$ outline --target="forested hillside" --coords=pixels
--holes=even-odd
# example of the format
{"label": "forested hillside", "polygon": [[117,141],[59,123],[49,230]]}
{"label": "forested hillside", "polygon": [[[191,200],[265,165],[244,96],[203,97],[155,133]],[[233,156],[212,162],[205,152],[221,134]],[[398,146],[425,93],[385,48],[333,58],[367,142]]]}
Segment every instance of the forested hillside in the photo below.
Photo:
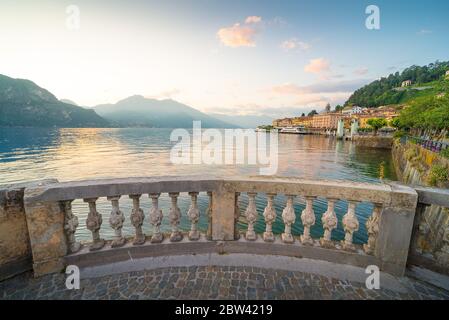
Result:
{"label": "forested hillside", "polygon": [[[448,86],[441,82],[444,78],[445,73],[449,68],[449,62],[441,62],[437,61],[426,66],[412,66],[406,69],[401,73],[397,72],[388,76],[375,81],[355,91],[346,102],[345,105],[358,105],[362,107],[376,107],[384,105],[396,104],[405,102],[423,95],[422,92],[427,89],[418,86],[424,86],[428,86],[427,90],[434,89],[432,93],[439,94],[435,91],[440,91],[445,92]],[[406,89],[397,89],[404,80],[412,80],[413,87]]]}

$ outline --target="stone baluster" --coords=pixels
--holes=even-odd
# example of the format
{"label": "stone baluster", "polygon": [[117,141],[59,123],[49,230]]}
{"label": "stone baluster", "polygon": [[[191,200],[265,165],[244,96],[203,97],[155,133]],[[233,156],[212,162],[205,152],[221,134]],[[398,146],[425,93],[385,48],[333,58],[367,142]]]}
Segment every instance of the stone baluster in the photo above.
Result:
{"label": "stone baluster", "polygon": [[287,202],[286,206],[283,211],[282,214],[283,221],[285,226],[284,233],[282,233],[281,238],[284,243],[293,243],[294,241],[293,235],[292,235],[291,231],[291,227],[295,222],[296,218],[293,205],[294,195],[287,195]]}
{"label": "stone baluster", "polygon": [[197,224],[199,220],[200,213],[197,202],[198,192],[188,192],[191,197],[191,205],[189,209],[187,214],[191,222],[191,229],[188,236],[190,241],[195,241],[199,239],[200,238],[200,234],[198,230],[197,229]]}
{"label": "stone baluster", "polygon": [[208,207],[206,211],[206,213],[208,220],[208,225],[207,232],[206,236],[208,240],[212,240],[212,198],[212,192],[207,192],[207,194],[209,198],[209,202]]}
{"label": "stone baluster", "polygon": [[249,201],[247,208],[245,212],[246,219],[248,223],[247,231],[245,236],[246,240],[248,240],[253,241],[257,239],[257,236],[254,230],[254,225],[257,220],[257,211],[255,199],[257,193],[249,192],[247,193]]}
{"label": "stone baluster", "polygon": [[179,231],[178,227],[180,222],[181,214],[180,210],[177,204],[177,199],[179,195],[179,192],[172,192],[174,193],[169,193],[169,197],[171,198],[171,205],[169,215],[170,224],[172,228],[172,232],[170,236],[170,241],[175,242],[181,241],[183,237],[182,233]]}
{"label": "stone baluster", "polygon": [[269,193],[267,195],[267,205],[264,211],[263,215],[265,220],[266,228],[265,233],[264,231],[263,237],[264,241],[269,242],[273,242],[275,239],[274,235],[272,231],[272,226],[276,219],[276,211],[273,204],[274,198],[277,194]]}
{"label": "stone baluster", "polygon": [[75,233],[77,228],[79,224],[78,221],[78,217],[73,214],[72,210],[72,206],[71,204],[73,200],[69,200],[63,201],[61,203],[63,209],[64,215],[64,230],[66,235],[70,253],[76,253],[81,249],[82,245],[76,241]]}
{"label": "stone baluster", "polygon": [[311,228],[315,223],[315,216],[313,208],[313,201],[315,197],[307,196],[305,197],[306,201],[306,208],[302,211],[301,218],[304,227],[303,234],[300,238],[301,239],[301,243],[307,245],[312,245],[315,243],[314,242],[310,234],[310,230]]}
{"label": "stone baluster", "polygon": [[335,203],[338,199],[328,199],[328,203],[327,210],[323,215],[321,220],[323,225],[324,233],[323,237],[320,239],[320,243],[322,247],[329,248],[333,248],[335,247],[333,241],[332,243],[331,236],[332,230],[336,228],[338,224],[338,220],[335,211]]}
{"label": "stone baluster", "polygon": [[106,198],[111,201],[112,207],[109,220],[110,225],[113,230],[114,228],[114,234],[115,232],[114,238],[111,244],[113,248],[122,246],[126,243],[126,239],[122,236],[122,229],[125,218],[124,214],[120,211],[119,206],[119,202],[120,196],[112,196]]}
{"label": "stone baluster", "polygon": [[92,243],[89,248],[90,251],[98,250],[102,248],[105,244],[105,240],[100,238],[99,230],[100,230],[102,222],[102,215],[96,211],[96,200],[99,198],[89,198],[84,200],[84,202],[87,202],[89,206],[89,211],[88,216],[86,220],[86,225],[87,229],[91,231],[92,235]]}
{"label": "stone baluster", "polygon": [[355,251],[355,247],[353,243],[353,233],[357,231],[359,228],[359,223],[355,213],[357,202],[353,201],[349,201],[347,213],[344,216],[342,221],[343,223],[345,234],[345,238],[342,242],[342,246],[344,250],[351,251]]}
{"label": "stone baluster", "polygon": [[160,195],[160,193],[152,193],[148,195],[152,200],[152,206],[149,213],[150,221],[153,227],[153,234],[151,238],[151,243],[158,243],[162,242],[164,237],[160,230],[161,222],[162,224],[163,215],[162,211],[158,206],[158,199]]}
{"label": "stone baluster", "polygon": [[363,246],[365,253],[370,254],[374,254],[374,252],[378,235],[379,231],[379,225],[380,217],[382,209],[382,204],[374,204],[374,206],[372,214],[366,222],[366,226],[368,235],[368,239],[367,244],[364,244]]}
{"label": "stone baluster", "polygon": [[446,225],[444,231],[442,240],[443,244],[443,245],[435,254],[437,259],[437,263],[441,266],[446,266],[446,268],[449,264],[449,225]]}
{"label": "stone baluster", "polygon": [[139,245],[144,244],[146,240],[145,235],[142,230],[142,227],[145,216],[143,211],[140,207],[140,199],[141,195],[139,194],[135,194],[133,195],[129,195],[129,196],[133,201],[133,207],[132,212],[130,217],[132,223],[135,228],[135,237],[133,243],[135,245]]}
{"label": "stone baluster", "polygon": [[239,199],[240,193],[241,192],[236,192],[235,195],[234,214],[234,240],[236,240],[240,239],[240,233],[238,229],[238,223],[240,215]]}

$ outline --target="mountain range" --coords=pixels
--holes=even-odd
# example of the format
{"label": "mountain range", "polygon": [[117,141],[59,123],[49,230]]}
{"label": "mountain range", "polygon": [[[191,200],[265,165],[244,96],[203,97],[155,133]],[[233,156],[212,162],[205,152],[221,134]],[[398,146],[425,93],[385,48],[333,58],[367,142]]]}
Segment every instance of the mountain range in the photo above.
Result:
{"label": "mountain range", "polygon": [[80,106],[71,100],[65,99],[58,100],[52,93],[29,80],[23,79],[16,79],[0,74],[0,126],[61,127],[147,127],[170,128],[191,128],[193,120],[200,120],[203,128],[253,128],[265,122],[270,123],[272,119],[267,117],[259,116],[231,116],[218,114],[208,115],[182,103],[170,99],[160,100],[152,99],[137,95],[126,98],[114,104],[104,104],[89,108]]}
{"label": "mountain range", "polygon": [[170,99],[160,100],[146,98],[140,95],[135,95],[119,101],[114,104],[105,104],[96,106],[92,109],[101,116],[109,121],[114,125],[122,127],[146,127],[169,128],[192,128],[192,121],[201,121],[202,128],[235,128],[239,126],[212,117],[186,105]]}

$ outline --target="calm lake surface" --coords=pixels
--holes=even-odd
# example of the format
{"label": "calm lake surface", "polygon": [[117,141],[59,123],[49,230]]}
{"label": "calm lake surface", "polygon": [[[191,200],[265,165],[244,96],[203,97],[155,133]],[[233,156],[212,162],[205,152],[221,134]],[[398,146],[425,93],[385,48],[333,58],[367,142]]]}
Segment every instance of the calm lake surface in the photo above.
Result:
{"label": "calm lake surface", "polygon": [[[210,174],[222,176],[259,174],[259,168],[255,165],[175,165],[170,162],[170,150],[177,143],[170,141],[171,129],[132,128],[118,129],[79,129],[33,128],[8,128],[0,127],[0,185],[52,178],[62,181],[80,180],[100,178],[135,177],[144,176]],[[279,155],[277,176],[294,176],[306,179],[325,179],[380,183],[379,178],[380,167],[383,166],[385,179],[396,180],[390,150],[357,148],[351,143],[320,136],[278,135]],[[72,207],[79,218],[78,238],[90,240],[90,232],[86,229],[87,205],[80,200],[75,200]],[[354,236],[354,242],[359,243],[366,241],[365,222],[372,210],[372,204],[360,203],[356,211],[360,224],[360,229]],[[108,240],[113,236],[108,220],[111,205],[106,199],[99,199],[97,203],[99,212],[103,215],[102,236]],[[321,215],[325,212],[327,204],[325,199],[318,199],[313,203],[317,222],[312,228],[312,236],[317,237],[322,235]],[[134,229],[130,223],[129,216],[132,206],[130,199],[125,195],[120,202],[121,209],[127,218],[125,222],[124,233],[130,235]],[[292,230],[294,234],[302,234],[302,229],[300,215],[305,206],[303,197],[299,196],[295,200],[296,222]],[[188,195],[182,194],[179,198],[179,206],[182,213],[181,228],[188,230],[189,221],[186,215],[190,202]],[[280,215],[285,204],[285,197],[279,194],[275,199],[278,218],[273,228],[275,233],[280,233],[284,230]],[[336,210],[339,221],[338,229],[333,232],[333,239],[342,239],[344,234],[340,220],[347,208],[346,201],[338,201]],[[260,216],[256,226],[257,232],[262,232],[265,226],[262,215],[266,202],[264,194],[255,198]],[[205,230],[208,221],[204,215],[208,200],[206,194],[200,194],[199,203],[202,216],[199,225],[200,229]],[[164,194],[160,196],[160,205],[165,216],[168,215],[169,201],[168,195]],[[147,195],[143,195],[141,199],[142,208],[148,216],[151,201]],[[243,215],[247,202],[247,195],[241,195],[240,206]],[[151,227],[146,217],[144,228],[145,234],[151,234]],[[163,231],[169,231],[168,218],[164,217]],[[242,229],[247,225],[242,217],[240,222]]]}

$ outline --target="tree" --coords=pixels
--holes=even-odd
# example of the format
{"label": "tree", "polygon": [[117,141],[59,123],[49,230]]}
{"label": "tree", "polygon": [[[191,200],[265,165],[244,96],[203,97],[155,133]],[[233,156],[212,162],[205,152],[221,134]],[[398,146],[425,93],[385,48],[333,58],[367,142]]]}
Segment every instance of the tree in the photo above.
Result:
{"label": "tree", "polygon": [[438,130],[449,129],[449,96],[447,95],[439,98],[437,97],[423,97],[416,99],[410,103],[410,105],[404,108],[401,112],[399,118],[401,125],[405,128],[431,129]]}
{"label": "tree", "polygon": [[399,118],[393,118],[389,123],[390,126],[394,128],[399,129],[401,128],[401,123]]}
{"label": "tree", "polygon": [[318,113],[315,109],[313,110],[308,113],[308,116],[311,116],[319,114]]}
{"label": "tree", "polygon": [[325,112],[328,113],[331,111],[331,106],[328,102],[325,108]]}
{"label": "tree", "polygon": [[340,105],[337,105],[335,108],[335,112],[341,112],[342,111],[344,107]]}
{"label": "tree", "polygon": [[401,86],[402,81],[410,80],[415,84],[420,85],[426,83],[443,79],[446,71],[449,67],[449,61],[445,62],[436,61],[435,63],[432,63],[427,66],[412,66],[406,69],[401,73],[397,72],[388,76],[375,81],[355,91],[346,102],[345,105],[353,104],[363,107],[377,107],[383,105],[396,104],[407,101],[410,97],[412,98],[420,96],[420,92],[413,90],[404,90],[398,91],[393,89]]}
{"label": "tree", "polygon": [[301,117],[305,117],[305,113],[303,113],[302,112]]}
{"label": "tree", "polygon": [[383,128],[383,127],[387,126],[388,123],[386,119],[382,118],[371,118],[367,120],[367,124],[374,130],[374,135],[377,135],[379,129]]}

